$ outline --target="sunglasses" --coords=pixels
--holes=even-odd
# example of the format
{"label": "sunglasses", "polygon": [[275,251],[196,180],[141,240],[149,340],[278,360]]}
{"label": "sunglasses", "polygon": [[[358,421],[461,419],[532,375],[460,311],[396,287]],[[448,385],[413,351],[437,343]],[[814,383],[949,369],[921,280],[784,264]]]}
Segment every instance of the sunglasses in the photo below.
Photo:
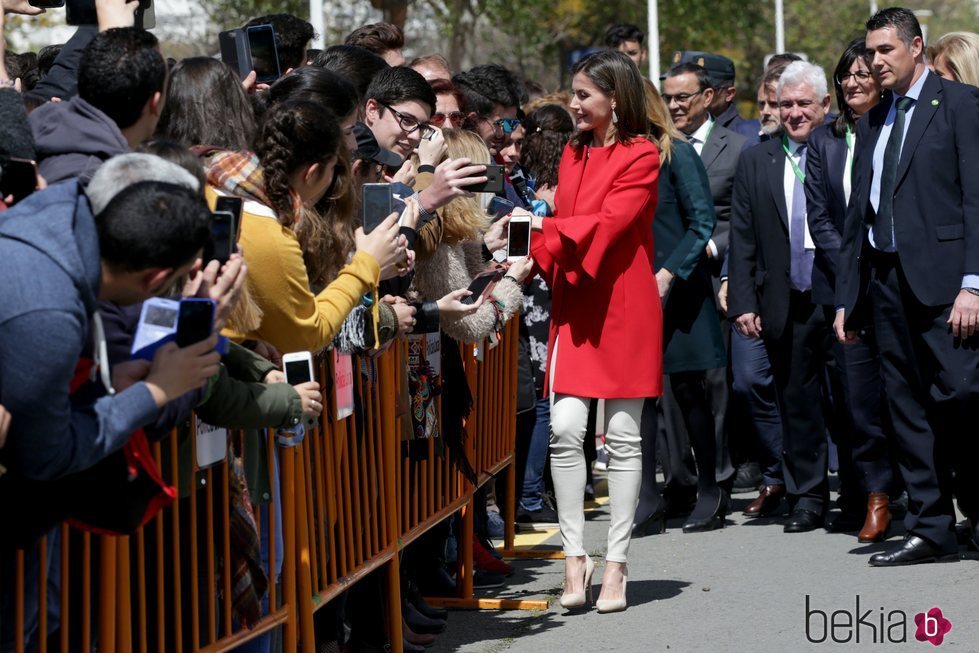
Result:
{"label": "sunglasses", "polygon": [[519,118],[501,118],[491,123],[496,128],[500,128],[504,134],[510,134],[516,130],[520,126],[521,122]]}
{"label": "sunglasses", "polygon": [[431,117],[430,124],[441,128],[447,119],[453,127],[458,128],[462,126],[465,120],[465,114],[460,111],[455,111],[447,113],[437,112]]}

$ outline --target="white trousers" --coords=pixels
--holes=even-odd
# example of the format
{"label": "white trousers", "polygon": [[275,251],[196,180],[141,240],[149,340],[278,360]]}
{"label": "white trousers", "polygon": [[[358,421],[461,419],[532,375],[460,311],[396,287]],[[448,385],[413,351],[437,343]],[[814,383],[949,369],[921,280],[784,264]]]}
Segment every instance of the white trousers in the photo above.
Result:
{"label": "white trousers", "polygon": [[[587,553],[584,547],[584,494],[586,482],[586,461],[583,448],[591,399],[569,395],[552,393],[550,450],[551,454],[551,469],[564,552],[566,556],[583,556]],[[608,476],[610,519],[606,560],[626,564],[634,515],[637,507],[642,478],[642,467],[640,425],[644,398],[629,399],[606,399],[604,415],[605,444],[609,455]],[[556,366],[557,343],[552,354],[551,379]]]}

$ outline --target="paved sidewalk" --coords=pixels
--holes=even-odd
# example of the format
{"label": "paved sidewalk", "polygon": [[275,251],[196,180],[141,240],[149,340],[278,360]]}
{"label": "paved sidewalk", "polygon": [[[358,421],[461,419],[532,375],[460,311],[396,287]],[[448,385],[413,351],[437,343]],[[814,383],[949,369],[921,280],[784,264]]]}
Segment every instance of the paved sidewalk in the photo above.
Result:
{"label": "paved sidewalk", "polygon": [[[447,630],[430,651],[533,653],[617,651],[724,652],[758,651],[768,653],[807,651],[933,650],[932,643],[916,641],[915,615],[938,606],[952,625],[939,650],[979,652],[979,554],[964,552],[961,562],[888,569],[869,568],[867,558],[885,546],[858,544],[854,534],[832,534],[822,530],[801,534],[783,534],[780,517],[746,521],[740,512],[755,495],[735,495],[732,515],[723,531],[683,535],[680,521],[668,523],[667,533],[633,540],[630,556],[629,609],[623,613],[600,615],[594,610],[569,615],[555,603],[563,585],[563,560],[518,560],[508,587],[484,595],[508,598],[550,598],[551,606],[547,612],[452,612]],[[586,527],[586,547],[600,565],[608,523],[607,508],[597,507],[590,512]],[[560,545],[556,530],[546,538],[546,545]],[[594,578],[596,598],[602,573],[599,566]],[[903,532],[892,527],[891,542],[898,542]],[[810,609],[807,635],[807,595]]]}

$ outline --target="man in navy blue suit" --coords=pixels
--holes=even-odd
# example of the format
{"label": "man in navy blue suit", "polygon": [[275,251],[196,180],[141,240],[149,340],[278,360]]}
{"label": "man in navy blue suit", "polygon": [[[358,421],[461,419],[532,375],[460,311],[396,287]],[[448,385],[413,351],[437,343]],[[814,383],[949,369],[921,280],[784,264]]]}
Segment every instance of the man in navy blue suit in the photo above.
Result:
{"label": "man in navy blue suit", "polygon": [[979,311],[979,89],[942,79],[925,68],[920,25],[907,9],[889,8],[876,13],[867,23],[867,48],[873,52],[873,67],[887,93],[884,99],[858,122],[853,171],[853,190],[847,212],[838,271],[835,329],[840,341],[852,341],[858,328],[870,321],[877,332],[885,391],[899,451],[900,467],[910,496],[905,539],[897,548],[870,557],[872,566],[889,566],[958,559],[952,498],[954,489],[963,512],[970,517],[973,539],[979,516],[974,470],[976,451],[974,429],[963,426],[975,419],[979,389],[979,339],[976,334]]}

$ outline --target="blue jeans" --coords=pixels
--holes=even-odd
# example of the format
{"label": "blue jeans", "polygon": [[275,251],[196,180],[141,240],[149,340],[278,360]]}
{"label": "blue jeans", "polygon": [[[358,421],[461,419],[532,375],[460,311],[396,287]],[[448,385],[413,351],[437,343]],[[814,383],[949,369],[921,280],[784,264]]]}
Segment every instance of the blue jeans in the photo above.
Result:
{"label": "blue jeans", "polygon": [[544,476],[549,445],[550,431],[550,404],[548,399],[538,399],[535,411],[536,416],[529,440],[526,444],[526,460],[522,482],[523,486],[520,501],[520,507],[528,511],[536,511],[541,509],[543,505],[542,500],[544,489]]}

